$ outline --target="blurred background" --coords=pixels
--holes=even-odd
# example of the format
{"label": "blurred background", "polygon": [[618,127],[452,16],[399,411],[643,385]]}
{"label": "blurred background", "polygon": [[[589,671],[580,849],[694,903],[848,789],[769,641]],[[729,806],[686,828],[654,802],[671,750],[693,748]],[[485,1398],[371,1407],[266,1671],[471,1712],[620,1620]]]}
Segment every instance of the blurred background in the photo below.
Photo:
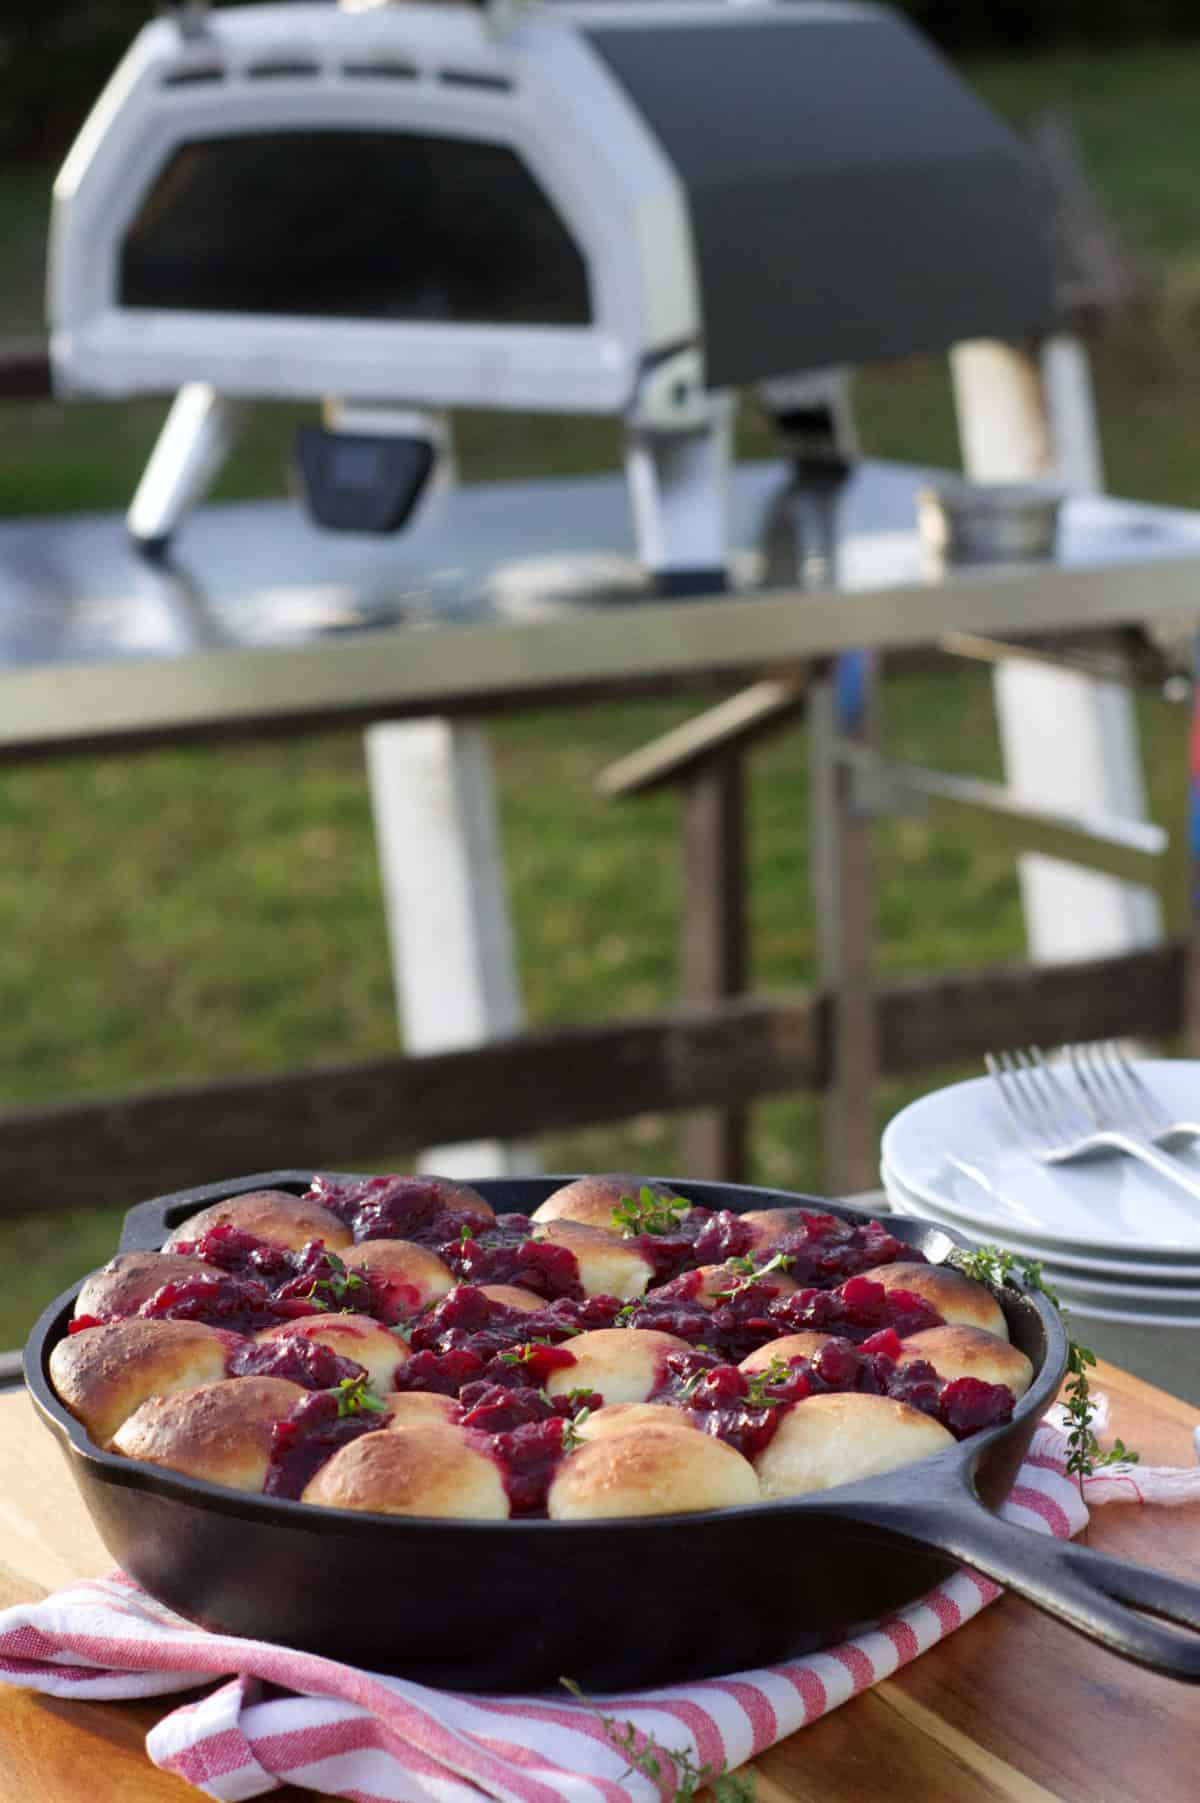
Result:
{"label": "blurred background", "polygon": [[[0,774],[0,1107],[379,1055],[396,1048],[395,1009],[360,733],[23,765]],[[1200,107],[1200,17],[1184,0],[1009,0],[967,9],[946,0],[913,0],[905,9],[1003,115],[1020,127],[1049,108],[1068,108],[1088,174],[1140,272],[1136,298],[1089,342],[1110,492],[1193,507],[1200,505]],[[546,711],[502,719],[491,731],[525,1006],[530,1025],[644,1015],[677,996],[677,802],[665,791],[618,807],[592,790],[600,766],[697,711],[696,698]],[[148,12],[138,0],[6,0],[0,45],[0,339],[35,338],[43,329],[44,242],[51,180],[85,113]],[[879,827],[881,976],[1020,958],[1026,948],[1013,857],[968,849],[913,820]],[[54,403],[0,401],[0,509],[7,517],[125,508],[161,425],[166,403]],[[811,982],[815,960],[806,857],[803,732],[777,736],[751,763],[750,982],[767,991]],[[990,679],[985,668],[889,675],[883,739],[894,754],[949,771],[1000,774]],[[18,1345],[42,1302],[114,1248],[119,1208],[24,1217],[0,1224],[0,1347]],[[867,454],[956,467],[959,457],[946,362],[939,358],[864,369],[854,383],[859,434]],[[614,468],[621,457],[615,426],[594,419],[474,414],[456,422],[461,474],[466,481]],[[821,1187],[815,1098],[793,1098],[754,1109],[751,1180],[802,1189]],[[673,1169],[672,1123],[654,1116],[543,1142],[546,1169]],[[213,494],[223,500],[283,494],[286,450],[302,408],[259,408]],[[1138,703],[1153,818],[1176,826],[1185,806],[1187,709]],[[741,456],[772,453],[766,428],[747,406],[739,424]],[[881,1123],[910,1093],[892,1082],[875,1099]],[[380,1144],[362,1167],[388,1169],[394,1149]],[[956,1074],[922,1071],[912,1093]]]}

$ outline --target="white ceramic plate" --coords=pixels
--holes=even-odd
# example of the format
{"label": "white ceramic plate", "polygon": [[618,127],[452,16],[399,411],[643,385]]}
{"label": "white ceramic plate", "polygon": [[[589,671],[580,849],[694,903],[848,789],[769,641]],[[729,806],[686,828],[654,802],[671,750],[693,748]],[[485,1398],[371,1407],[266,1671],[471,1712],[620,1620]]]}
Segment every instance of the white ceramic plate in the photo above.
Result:
{"label": "white ceramic plate", "polygon": [[[1017,1236],[1052,1253],[1097,1257],[1123,1264],[1200,1263],[1200,1202],[1129,1157],[1118,1156],[1053,1167],[1040,1164],[1021,1145],[992,1080],[981,1078],[946,1087],[914,1102],[890,1122],[882,1138],[882,1162],[911,1196],[936,1208],[940,1203],[963,1229],[990,1236]],[[1144,1060],[1137,1069],[1175,1119],[1200,1117],[1200,1061]],[[1200,1156],[1193,1148],[1178,1154],[1182,1164],[1200,1182]]]}
{"label": "white ceramic plate", "polygon": [[913,1194],[886,1165],[881,1167],[881,1179],[892,1207],[902,1215],[927,1218],[978,1243],[994,1239],[1013,1254],[1053,1265],[1056,1271],[1069,1278],[1119,1279],[1155,1287],[1196,1283],[1200,1298],[1200,1263],[1153,1263],[1139,1259],[1091,1257],[1011,1232],[1006,1225],[990,1222],[961,1220],[948,1203]]}
{"label": "white ceramic plate", "polygon": [[[1055,1291],[1064,1307],[1073,1315],[1154,1328],[1200,1328],[1200,1280],[1192,1287],[1134,1283],[1122,1285],[1081,1277],[1047,1259],[1043,1261],[1043,1277]],[[917,1215],[948,1227],[954,1225],[947,1217],[906,1196],[889,1182],[889,1194],[899,1215]],[[1007,1249],[1025,1256],[1039,1256],[1022,1252],[1021,1246],[1006,1238],[1003,1242]]]}

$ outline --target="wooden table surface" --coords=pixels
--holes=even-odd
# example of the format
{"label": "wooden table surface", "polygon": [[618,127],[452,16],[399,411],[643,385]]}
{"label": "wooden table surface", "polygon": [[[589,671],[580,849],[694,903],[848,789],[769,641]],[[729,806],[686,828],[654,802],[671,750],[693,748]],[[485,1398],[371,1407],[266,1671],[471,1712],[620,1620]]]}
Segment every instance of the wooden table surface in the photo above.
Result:
{"label": "wooden table surface", "polygon": [[[991,1803],[998,1798],[1023,1803],[1196,1803],[1200,1765],[1200,1695],[1195,1688],[1141,1671],[1101,1650],[1015,1599],[1006,1597],[909,1666],[755,1761],[757,1803]],[[181,1803],[198,1792],[151,1766],[143,1750],[144,1733],[180,1696],[147,1703],[84,1703],[46,1698],[0,1685],[0,1803]],[[102,1573],[112,1565],[74,1488],[64,1460],[21,1391],[0,1396],[0,1607],[39,1596],[76,1578]],[[1089,1544],[1200,1582],[1200,1505],[1177,1509],[1113,1505],[1094,1513]],[[1113,1401],[1113,1428],[1151,1464],[1193,1465],[1194,1408],[1103,1364],[1094,1381]],[[271,1794],[280,1803],[313,1803],[313,1794],[287,1787]]]}

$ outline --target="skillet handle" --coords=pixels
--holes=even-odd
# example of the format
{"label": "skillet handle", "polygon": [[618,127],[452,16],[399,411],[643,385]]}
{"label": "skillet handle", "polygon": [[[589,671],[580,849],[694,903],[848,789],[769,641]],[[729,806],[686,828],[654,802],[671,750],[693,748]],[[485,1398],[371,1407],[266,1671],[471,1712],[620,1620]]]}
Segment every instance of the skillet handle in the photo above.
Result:
{"label": "skillet handle", "polygon": [[1200,1585],[1003,1520],[980,1502],[967,1476],[960,1476],[950,1494],[943,1487],[920,1503],[847,1504],[846,1516],[869,1522],[910,1544],[944,1552],[1120,1656],[1174,1678],[1200,1684]]}

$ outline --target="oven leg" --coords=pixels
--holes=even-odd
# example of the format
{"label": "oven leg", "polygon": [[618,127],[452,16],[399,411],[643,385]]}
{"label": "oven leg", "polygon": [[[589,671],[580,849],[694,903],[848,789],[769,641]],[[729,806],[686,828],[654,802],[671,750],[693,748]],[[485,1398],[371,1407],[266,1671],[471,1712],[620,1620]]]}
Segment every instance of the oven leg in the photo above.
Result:
{"label": "oven leg", "polygon": [[729,395],[707,397],[705,418],[688,429],[665,429],[655,425],[631,424],[627,430],[625,462],[632,503],[637,553],[661,596],[718,593],[727,587],[730,527],[730,470],[735,402]]}
{"label": "oven leg", "polygon": [[233,446],[246,411],[246,404],[219,394],[206,383],[192,382],[179,388],[126,516],[127,528],[136,545],[149,555],[161,555],[189,510],[202,501]]}

